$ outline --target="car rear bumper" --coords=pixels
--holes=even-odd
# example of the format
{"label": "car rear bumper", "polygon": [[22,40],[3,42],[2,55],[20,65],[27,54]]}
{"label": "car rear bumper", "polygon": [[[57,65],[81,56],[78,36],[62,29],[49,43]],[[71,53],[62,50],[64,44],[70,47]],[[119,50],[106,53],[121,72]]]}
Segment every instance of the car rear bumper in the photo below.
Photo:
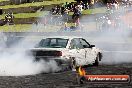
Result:
{"label": "car rear bumper", "polygon": [[69,59],[63,58],[65,57],[61,57],[49,56],[36,56],[35,58],[37,61],[40,60],[48,61],[53,60],[57,62],[57,64],[66,65],[70,65],[71,64],[71,60]]}

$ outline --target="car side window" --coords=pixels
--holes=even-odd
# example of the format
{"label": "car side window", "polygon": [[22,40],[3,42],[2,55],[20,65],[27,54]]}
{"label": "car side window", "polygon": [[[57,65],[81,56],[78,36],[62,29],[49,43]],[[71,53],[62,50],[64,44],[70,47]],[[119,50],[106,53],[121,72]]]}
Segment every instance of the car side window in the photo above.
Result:
{"label": "car side window", "polygon": [[76,39],[72,39],[70,45],[72,50],[73,49],[83,49],[83,48],[82,44],[81,44],[79,39],[75,38]]}
{"label": "car side window", "polygon": [[81,38],[80,41],[84,49],[85,48],[90,48],[90,44],[84,39]]}

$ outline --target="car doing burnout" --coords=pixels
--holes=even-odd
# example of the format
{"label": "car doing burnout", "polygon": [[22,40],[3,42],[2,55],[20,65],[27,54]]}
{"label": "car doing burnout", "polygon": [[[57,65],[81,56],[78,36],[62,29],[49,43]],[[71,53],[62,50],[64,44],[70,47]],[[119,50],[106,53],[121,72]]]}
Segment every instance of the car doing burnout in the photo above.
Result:
{"label": "car doing burnout", "polygon": [[33,54],[36,58],[37,59],[42,59],[40,58],[47,60],[55,60],[58,64],[59,65],[63,66],[64,65],[70,66],[71,67],[82,66],[86,66],[90,64],[93,65],[98,65],[101,60],[102,56],[101,50],[95,47],[95,45],[90,45],[85,39],[81,37],[65,36],[59,36],[57,37],[50,37],[44,38],[40,41],[36,47],[32,49]]}

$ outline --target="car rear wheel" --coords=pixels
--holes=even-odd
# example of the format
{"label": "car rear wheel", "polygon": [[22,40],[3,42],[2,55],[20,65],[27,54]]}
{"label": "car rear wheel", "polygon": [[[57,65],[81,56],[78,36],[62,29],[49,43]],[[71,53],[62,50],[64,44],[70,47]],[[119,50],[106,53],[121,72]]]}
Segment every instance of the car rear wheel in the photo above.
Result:
{"label": "car rear wheel", "polygon": [[76,71],[77,67],[75,57],[72,57],[71,59],[71,63],[70,68],[72,71]]}
{"label": "car rear wheel", "polygon": [[69,70],[69,65],[64,63],[63,61],[56,61],[57,65],[61,68],[60,72],[61,72]]}

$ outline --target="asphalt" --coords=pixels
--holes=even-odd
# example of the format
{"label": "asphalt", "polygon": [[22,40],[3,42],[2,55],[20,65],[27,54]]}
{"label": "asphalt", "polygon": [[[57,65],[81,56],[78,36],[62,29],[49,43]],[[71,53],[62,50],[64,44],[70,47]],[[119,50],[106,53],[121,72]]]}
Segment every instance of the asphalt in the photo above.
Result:
{"label": "asphalt", "polygon": [[[4,76],[0,77],[0,88],[132,88],[132,82],[126,83],[96,83],[92,83],[86,82],[83,84],[78,84],[77,81],[77,74],[76,72],[68,71],[64,71],[66,72],[54,73],[50,73],[46,74],[44,73],[35,75],[23,76]],[[125,74],[130,75],[130,76],[132,80],[132,69],[132,63],[128,64],[124,64],[112,65],[101,65],[97,67],[89,67],[85,68],[87,74],[100,74],[98,75],[105,74]]]}
{"label": "asphalt", "polygon": [[[91,75],[95,74],[98,75],[129,75],[130,77],[131,81],[132,80],[132,59],[131,61],[132,54],[131,56],[132,47],[131,49],[132,44],[131,40],[131,36],[127,36],[125,32],[118,32],[120,31],[115,32],[115,31],[108,34],[105,33],[107,32],[91,32],[87,33],[83,32],[79,34],[84,35],[90,43],[94,44],[99,48],[103,50],[103,58],[99,66],[87,66],[89,67],[85,68],[86,72],[86,74]],[[68,70],[68,71],[59,72],[55,73],[43,73],[34,75],[20,76],[0,76],[0,88],[132,88],[132,82],[126,83],[92,83],[86,82],[83,84],[78,84],[77,79],[77,72]],[[41,38],[44,34],[45,36],[50,35],[48,36],[55,34],[57,35],[57,33],[37,33],[33,34],[31,33],[33,37],[33,35],[37,35],[38,39],[41,35]],[[28,34],[28,33],[25,35],[25,33],[14,33],[14,35],[20,36],[26,36],[31,37]],[[75,35],[79,33],[80,32],[73,32],[71,33],[67,33],[71,35]],[[117,35],[117,33],[121,33],[121,35]],[[130,33],[131,33],[131,31],[127,31]]]}

